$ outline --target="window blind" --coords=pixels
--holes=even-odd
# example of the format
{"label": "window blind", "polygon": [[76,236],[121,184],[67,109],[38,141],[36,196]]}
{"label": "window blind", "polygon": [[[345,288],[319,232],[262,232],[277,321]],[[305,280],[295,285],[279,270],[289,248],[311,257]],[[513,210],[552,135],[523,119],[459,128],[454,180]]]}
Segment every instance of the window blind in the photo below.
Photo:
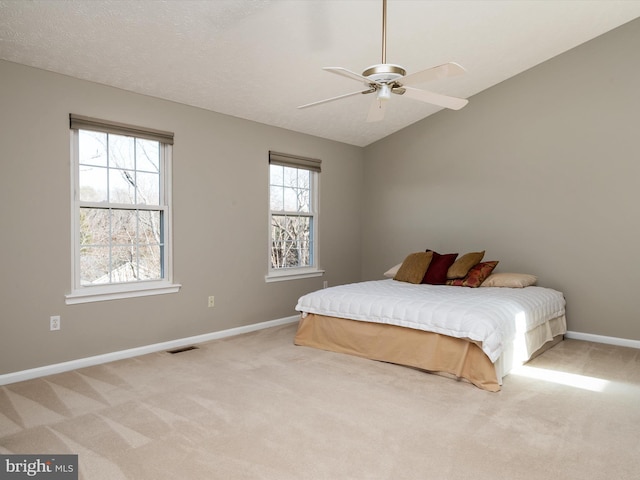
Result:
{"label": "window blind", "polygon": [[96,131],[128,136],[132,136],[149,140],[158,141],[165,144],[173,145],[174,141],[174,133],[141,127],[78,115],[74,114],[70,114],[70,128],[75,130],[80,129]]}
{"label": "window blind", "polygon": [[279,165],[305,169],[319,173],[321,170],[321,160],[295,155],[269,151],[269,163]]}

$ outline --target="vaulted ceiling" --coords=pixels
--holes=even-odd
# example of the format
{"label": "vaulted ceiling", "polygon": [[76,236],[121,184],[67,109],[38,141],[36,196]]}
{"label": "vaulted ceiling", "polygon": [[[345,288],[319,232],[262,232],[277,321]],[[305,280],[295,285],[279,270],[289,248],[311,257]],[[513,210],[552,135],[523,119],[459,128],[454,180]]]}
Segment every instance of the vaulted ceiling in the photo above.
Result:
{"label": "vaulted ceiling", "polygon": [[[358,95],[300,111],[296,106],[362,89],[362,83],[323,71],[324,66],[341,66],[360,74],[369,65],[381,63],[382,37],[382,0],[167,0],[81,0],[0,0],[0,55],[2,59],[238,117],[363,147],[441,110],[403,96],[392,96],[384,121],[372,123],[365,122],[372,95]],[[640,1],[595,0],[387,0],[387,62],[401,65],[410,73],[453,60],[468,70],[463,76],[430,82],[418,86],[443,94],[467,98],[631,20],[640,17]]]}

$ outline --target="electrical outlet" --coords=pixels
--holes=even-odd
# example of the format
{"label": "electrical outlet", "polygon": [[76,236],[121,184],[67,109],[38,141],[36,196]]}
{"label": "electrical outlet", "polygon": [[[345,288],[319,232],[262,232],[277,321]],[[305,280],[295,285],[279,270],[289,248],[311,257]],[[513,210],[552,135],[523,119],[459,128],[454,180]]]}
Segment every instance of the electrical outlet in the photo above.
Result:
{"label": "electrical outlet", "polygon": [[51,331],[60,330],[61,326],[61,317],[59,316],[51,316],[50,319],[50,329]]}
{"label": "electrical outlet", "polygon": [[215,303],[214,298],[214,296],[209,296],[208,299],[208,307],[214,307]]}

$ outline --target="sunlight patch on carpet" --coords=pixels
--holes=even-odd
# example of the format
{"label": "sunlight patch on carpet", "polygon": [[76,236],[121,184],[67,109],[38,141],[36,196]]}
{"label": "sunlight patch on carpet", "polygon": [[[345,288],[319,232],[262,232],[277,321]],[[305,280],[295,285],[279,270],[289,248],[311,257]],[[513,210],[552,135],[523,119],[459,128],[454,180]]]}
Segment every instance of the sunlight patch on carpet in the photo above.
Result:
{"label": "sunlight patch on carpet", "polygon": [[529,378],[536,379],[596,392],[603,392],[610,382],[606,380],[588,376],[528,366],[524,365],[513,370],[510,374],[517,375]]}

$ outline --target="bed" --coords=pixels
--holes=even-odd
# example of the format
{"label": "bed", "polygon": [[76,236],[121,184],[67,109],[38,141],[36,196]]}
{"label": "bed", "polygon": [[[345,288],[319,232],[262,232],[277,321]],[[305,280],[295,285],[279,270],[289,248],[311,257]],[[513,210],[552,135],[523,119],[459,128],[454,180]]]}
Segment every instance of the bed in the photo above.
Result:
{"label": "bed", "polygon": [[300,297],[295,309],[301,313],[294,344],[339,352],[416,368],[470,382],[480,388],[494,392],[501,390],[503,377],[513,368],[522,364],[561,340],[566,332],[565,299],[561,292],[545,287],[508,288],[494,287],[471,288],[447,285],[414,284],[391,279],[385,279],[338,286],[316,291]]}

